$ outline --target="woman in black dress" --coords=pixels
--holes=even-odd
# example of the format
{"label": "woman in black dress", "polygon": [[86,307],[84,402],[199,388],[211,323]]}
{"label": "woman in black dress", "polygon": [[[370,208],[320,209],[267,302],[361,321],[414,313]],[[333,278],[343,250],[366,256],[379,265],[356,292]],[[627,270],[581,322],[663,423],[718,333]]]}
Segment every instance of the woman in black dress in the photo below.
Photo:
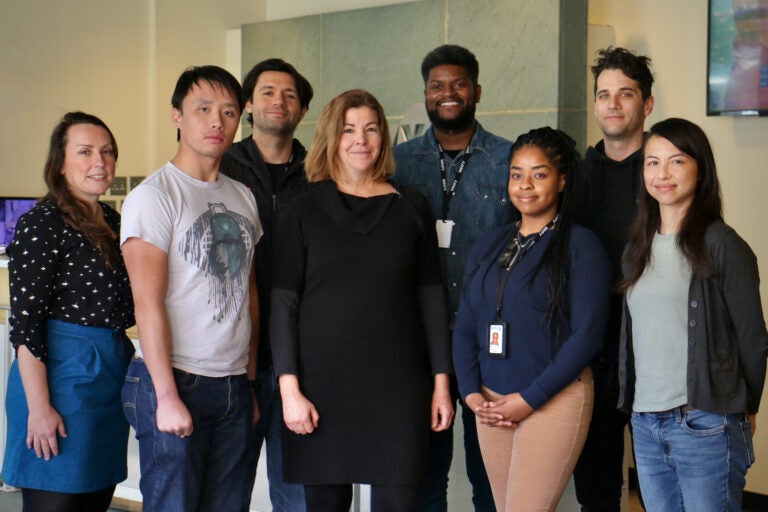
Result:
{"label": "woman in black dress", "polygon": [[283,448],[285,480],[305,484],[307,511],[348,511],[352,499],[352,482],[372,484],[372,510],[414,511],[424,467],[428,430],[446,430],[453,414],[447,382],[451,366],[445,300],[439,276],[436,237],[426,200],[418,194],[399,189],[387,180],[394,170],[386,119],[378,101],[366,91],[352,89],[331,100],[322,113],[305,165],[311,189],[288,208],[277,233],[275,257],[276,273],[272,298],[272,324],[274,363],[280,386],[286,430]]}
{"label": "woman in black dress", "polygon": [[52,132],[44,176],[49,191],[38,205],[19,219],[12,244],[8,247],[11,297],[10,339],[17,353],[10,372],[6,397],[8,432],[3,464],[3,482],[22,488],[23,512],[100,512],[108,509],[116,484],[127,477],[126,456],[129,426],[123,414],[120,393],[133,347],[123,331],[134,324],[133,305],[128,279],[118,246],[120,214],[97,199],[110,187],[115,171],[118,147],[110,130],[99,118],[78,111],[66,114]]}

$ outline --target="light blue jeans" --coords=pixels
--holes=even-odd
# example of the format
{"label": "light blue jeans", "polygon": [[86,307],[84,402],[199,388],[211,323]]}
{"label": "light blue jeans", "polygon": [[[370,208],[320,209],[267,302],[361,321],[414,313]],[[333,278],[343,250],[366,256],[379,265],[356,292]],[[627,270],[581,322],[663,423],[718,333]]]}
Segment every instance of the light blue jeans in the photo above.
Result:
{"label": "light blue jeans", "polygon": [[191,436],[182,439],[176,435],[159,431],[156,427],[157,399],[151,379],[143,361],[135,359],[130,364],[122,391],[123,408],[126,417],[135,430],[139,446],[141,476],[140,483],[144,512],[237,512],[243,509],[242,497],[249,484],[247,480],[247,457],[252,448],[251,424],[252,414],[252,391],[245,374],[218,378],[205,377],[173,369],[179,395],[191,414],[194,430]]}
{"label": "light blue jeans", "polygon": [[749,423],[744,418],[744,414],[714,414],[695,409],[688,411],[678,408],[668,411],[653,413],[632,413],[632,419],[634,451],[640,487],[647,512],[673,512],[677,511],[706,512],[740,511],[746,472],[754,460],[754,455]]}

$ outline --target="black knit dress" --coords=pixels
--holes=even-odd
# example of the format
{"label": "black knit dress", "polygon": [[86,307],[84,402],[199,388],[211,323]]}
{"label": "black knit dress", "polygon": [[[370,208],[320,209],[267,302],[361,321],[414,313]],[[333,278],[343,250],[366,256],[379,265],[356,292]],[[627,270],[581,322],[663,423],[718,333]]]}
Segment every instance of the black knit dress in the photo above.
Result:
{"label": "black knit dress", "polygon": [[419,485],[425,462],[433,374],[451,372],[444,297],[439,274],[435,233],[425,198],[409,191],[364,198],[339,193],[332,181],[318,183],[290,205],[282,219],[276,239],[272,321],[273,354],[276,374],[297,374],[302,393],[318,408],[319,424],[312,434],[301,436],[284,429],[283,444],[284,476],[287,481],[314,484],[337,484],[357,482],[385,485]]}

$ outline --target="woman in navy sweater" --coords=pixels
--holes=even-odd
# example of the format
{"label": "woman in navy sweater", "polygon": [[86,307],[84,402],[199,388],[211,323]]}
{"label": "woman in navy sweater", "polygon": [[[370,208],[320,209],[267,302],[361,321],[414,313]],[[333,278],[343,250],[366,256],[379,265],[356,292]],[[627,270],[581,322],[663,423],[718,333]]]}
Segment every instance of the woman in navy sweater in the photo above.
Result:
{"label": "woman in navy sweater", "polygon": [[596,235],[573,223],[574,201],[583,196],[583,171],[574,140],[561,131],[546,127],[530,131],[517,139],[510,151],[509,197],[519,213],[517,222],[496,229],[481,237],[470,255],[453,340],[454,362],[461,395],[476,415],[481,450],[498,511],[554,510],[571,474],[586,437],[593,404],[593,387],[589,363],[601,348],[607,315],[610,283],[610,263]]}

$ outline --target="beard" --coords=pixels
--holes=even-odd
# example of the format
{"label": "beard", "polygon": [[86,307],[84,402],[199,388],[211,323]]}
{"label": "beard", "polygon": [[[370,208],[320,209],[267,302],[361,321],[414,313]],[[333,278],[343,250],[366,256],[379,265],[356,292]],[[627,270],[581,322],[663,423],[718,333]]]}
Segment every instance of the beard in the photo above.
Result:
{"label": "beard", "polygon": [[625,138],[629,132],[628,127],[624,126],[625,127],[607,128],[603,129],[601,125],[601,130],[605,139],[612,140],[621,140]]}
{"label": "beard", "polygon": [[426,107],[428,116],[434,129],[440,132],[450,133],[463,131],[474,125],[476,106],[475,101],[467,104],[456,117],[449,119],[444,119],[439,116],[437,109],[430,109],[429,106]]}
{"label": "beard", "polygon": [[605,139],[612,140],[623,140],[643,131],[645,117],[642,112],[629,112],[624,123],[620,124],[610,123],[600,119],[597,123]]}
{"label": "beard", "polygon": [[284,136],[292,135],[300,121],[300,118],[291,118],[280,121],[271,120],[265,117],[258,117],[254,116],[253,121],[253,126],[263,132],[268,133],[273,135]]}

